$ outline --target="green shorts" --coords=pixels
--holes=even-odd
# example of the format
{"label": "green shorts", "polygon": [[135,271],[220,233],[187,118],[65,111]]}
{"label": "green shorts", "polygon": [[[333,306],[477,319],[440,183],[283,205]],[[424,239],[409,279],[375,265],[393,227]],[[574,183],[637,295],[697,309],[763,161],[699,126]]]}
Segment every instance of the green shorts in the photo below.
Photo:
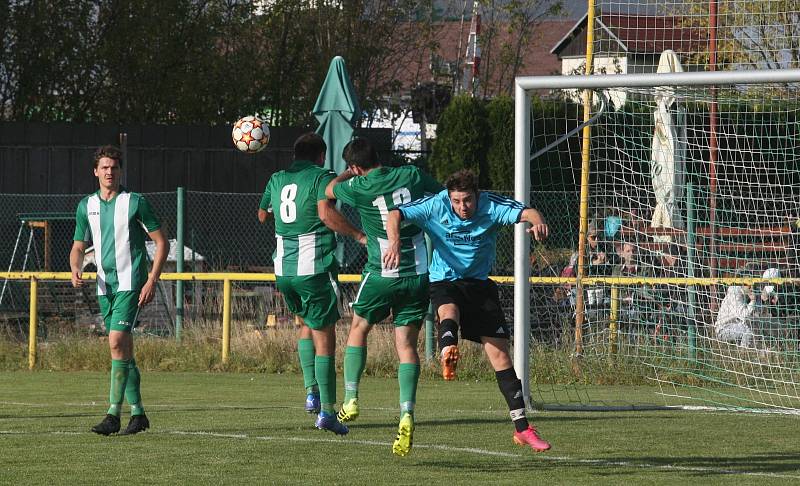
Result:
{"label": "green shorts", "polygon": [[337,322],[340,317],[340,297],[337,274],[330,272],[309,276],[276,276],[277,289],[282,293],[285,302],[290,312],[302,318],[307,326],[313,329],[318,330]]}
{"label": "green shorts", "polygon": [[98,296],[99,307],[104,320],[105,326],[108,331],[116,331],[131,332],[135,326],[138,312],[138,303],[140,291],[121,291],[113,294],[103,295]]}
{"label": "green shorts", "polygon": [[429,283],[427,274],[414,276],[394,278],[383,277],[373,273],[365,273],[362,277],[362,281],[352,307],[356,314],[366,319],[370,325],[375,324],[387,318],[391,312],[394,318],[394,326],[400,326],[421,323],[428,311],[429,305]]}

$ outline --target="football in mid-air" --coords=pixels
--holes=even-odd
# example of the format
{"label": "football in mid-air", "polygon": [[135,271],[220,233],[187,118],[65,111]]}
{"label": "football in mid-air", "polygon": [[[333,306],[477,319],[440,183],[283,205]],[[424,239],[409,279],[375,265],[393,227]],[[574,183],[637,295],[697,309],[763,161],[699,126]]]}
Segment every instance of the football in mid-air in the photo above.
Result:
{"label": "football in mid-air", "polygon": [[256,116],[245,116],[237,121],[234,125],[232,132],[232,138],[235,146],[241,151],[247,153],[255,153],[260,151],[268,144],[270,137],[269,129],[265,122]]}

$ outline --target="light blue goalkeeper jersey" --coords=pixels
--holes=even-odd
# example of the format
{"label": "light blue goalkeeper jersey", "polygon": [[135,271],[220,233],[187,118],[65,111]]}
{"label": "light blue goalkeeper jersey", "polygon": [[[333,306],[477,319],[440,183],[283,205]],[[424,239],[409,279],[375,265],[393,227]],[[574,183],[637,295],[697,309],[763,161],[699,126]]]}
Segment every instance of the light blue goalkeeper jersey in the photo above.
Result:
{"label": "light blue goalkeeper jersey", "polygon": [[430,282],[465,279],[487,279],[495,259],[497,233],[500,226],[514,224],[519,222],[525,206],[516,200],[488,192],[480,192],[476,210],[471,219],[463,220],[453,211],[447,189],[439,193],[398,207],[404,219],[414,223],[423,229],[430,237],[434,248],[430,270]]}

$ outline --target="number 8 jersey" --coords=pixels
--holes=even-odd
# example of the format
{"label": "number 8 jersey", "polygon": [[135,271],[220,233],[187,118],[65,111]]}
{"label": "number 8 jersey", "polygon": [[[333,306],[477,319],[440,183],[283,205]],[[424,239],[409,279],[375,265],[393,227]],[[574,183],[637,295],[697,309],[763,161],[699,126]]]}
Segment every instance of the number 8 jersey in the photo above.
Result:
{"label": "number 8 jersey", "polygon": [[336,240],[334,232],[325,226],[318,216],[317,201],[326,200],[325,189],[327,185],[335,176],[334,172],[320,167],[309,161],[297,160],[287,169],[273,174],[267,183],[259,208],[273,211],[275,221],[276,247],[273,256],[275,275],[288,277],[312,275],[339,270],[335,257]]}
{"label": "number 8 jersey", "polygon": [[427,193],[436,193],[442,189],[442,185],[413,165],[394,168],[380,166],[361,176],[357,176],[335,186],[333,192],[337,199],[357,209],[360,215],[364,233],[367,237],[368,261],[364,271],[387,277],[403,277],[426,274],[428,270],[427,263],[427,252],[422,231],[415,225],[406,223],[401,226],[401,256],[398,269],[387,269],[382,266],[382,255],[388,246],[388,241],[385,228],[388,212],[400,205],[420,199]]}

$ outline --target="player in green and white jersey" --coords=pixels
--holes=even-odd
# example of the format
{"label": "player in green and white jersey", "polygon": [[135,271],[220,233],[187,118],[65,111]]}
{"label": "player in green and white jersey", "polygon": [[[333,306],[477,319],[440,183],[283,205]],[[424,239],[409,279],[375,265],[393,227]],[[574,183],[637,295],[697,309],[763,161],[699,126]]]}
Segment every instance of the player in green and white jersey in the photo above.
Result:
{"label": "player in green and white jersey", "polygon": [[388,246],[385,224],[388,211],[401,204],[420,199],[427,193],[438,193],[443,186],[414,166],[392,168],[382,166],[372,145],[366,138],[355,138],[344,148],[343,156],[349,168],[330,183],[326,191],[327,197],[337,199],[357,209],[367,238],[368,261],[365,267],[360,288],[353,304],[353,316],[344,357],[345,398],[339,414],[340,421],[354,420],[358,415],[358,385],[366,363],[367,347],[367,336],[373,325],[393,314],[396,350],[399,360],[398,373],[401,419],[393,449],[394,454],[405,456],[411,450],[414,425],[414,407],[420,368],[417,344],[421,324],[428,310],[429,296],[427,249],[422,231],[416,225],[407,225],[402,230],[402,256],[400,266],[391,270],[382,265],[382,254]]}
{"label": "player in green and white jersey", "polygon": [[[94,244],[97,272],[97,292],[99,304],[108,334],[111,358],[110,406],[104,420],[91,429],[98,434],[107,435],[119,432],[123,393],[131,408],[131,420],[121,435],[135,434],[149,428],[149,422],[141,402],[140,385],[140,373],[133,355],[133,342],[131,331],[135,327],[139,309],[153,299],[157,282],[168,253],[168,243],[160,229],[160,224],[147,201],[141,194],[129,192],[120,185],[121,169],[121,151],[115,146],[102,146],[96,152],[94,158],[94,175],[98,178],[99,190],[81,200],[76,210],[76,226],[70,258],[73,287],[82,287],[85,283],[82,277],[84,256],[89,240]],[[146,234],[157,244],[151,272],[147,272]]]}
{"label": "player in green and white jersey", "polygon": [[273,257],[278,290],[282,293],[288,309],[303,320],[298,341],[298,351],[307,394],[305,410],[310,413],[319,412],[316,426],[343,436],[349,430],[337,420],[334,408],[336,401],[335,348],[335,324],[340,317],[338,279],[338,265],[334,253],[336,246],[335,231],[364,242],[364,234],[347,221],[336,209],[334,203],[325,197],[325,188],[336,174],[319,166],[325,159],[326,144],[320,136],[314,133],[307,133],[298,138],[294,146],[294,161],[288,169],[273,174],[267,184],[260,203],[258,214],[259,221],[264,223],[270,215],[275,216],[276,250]]}

